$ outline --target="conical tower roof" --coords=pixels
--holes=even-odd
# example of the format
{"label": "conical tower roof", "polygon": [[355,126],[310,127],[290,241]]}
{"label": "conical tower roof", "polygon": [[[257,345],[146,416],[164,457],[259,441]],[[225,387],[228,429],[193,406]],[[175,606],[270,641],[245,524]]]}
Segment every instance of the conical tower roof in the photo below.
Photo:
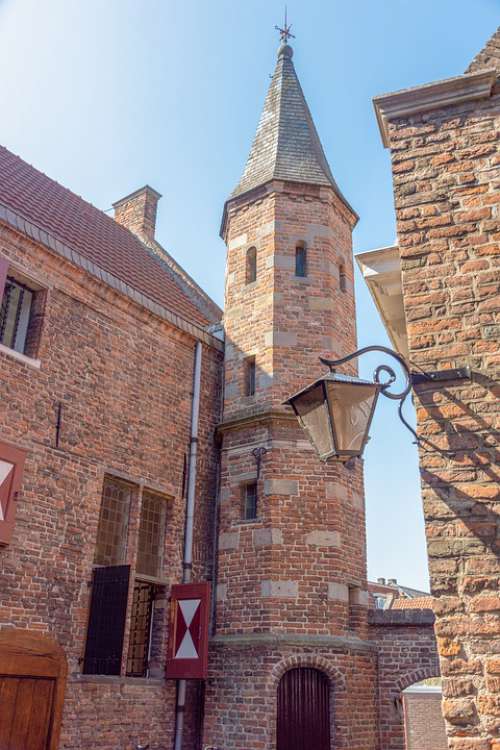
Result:
{"label": "conical tower roof", "polygon": [[326,158],[292,61],[293,49],[287,44],[282,44],[278,52],[278,59],[252,146],[242,177],[230,198],[237,197],[274,179],[298,182],[332,187],[345,204],[352,210],[336,184]]}

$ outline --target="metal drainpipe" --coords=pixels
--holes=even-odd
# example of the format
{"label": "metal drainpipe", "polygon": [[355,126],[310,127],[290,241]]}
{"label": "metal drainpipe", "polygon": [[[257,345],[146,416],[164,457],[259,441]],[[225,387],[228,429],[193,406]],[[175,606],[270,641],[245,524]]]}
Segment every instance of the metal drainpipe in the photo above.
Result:
{"label": "metal drainpipe", "polygon": [[[192,560],[196,480],[200,394],[202,351],[202,342],[196,341],[194,357],[193,391],[191,415],[191,424],[188,467],[188,485],[182,575],[182,583],[190,583],[192,575]],[[181,750],[182,746],[184,716],[186,697],[186,680],[182,679],[177,682],[176,722],[174,750]]]}
{"label": "metal drainpipe", "polygon": [[[217,604],[218,562],[218,546],[220,497],[221,489],[221,476],[222,444],[218,449],[216,472],[216,487],[214,507],[212,522],[212,565],[211,569],[212,575],[211,605],[209,631],[211,636],[215,635],[217,627],[216,612]],[[219,424],[223,422],[224,412],[225,372],[223,367],[222,372],[221,392],[220,395]]]}

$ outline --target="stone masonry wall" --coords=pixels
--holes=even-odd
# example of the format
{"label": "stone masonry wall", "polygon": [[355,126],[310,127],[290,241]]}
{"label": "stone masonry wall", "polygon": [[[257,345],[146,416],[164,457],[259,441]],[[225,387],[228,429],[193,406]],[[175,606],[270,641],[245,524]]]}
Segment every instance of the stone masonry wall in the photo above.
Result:
{"label": "stone masonry wall", "polygon": [[[273,675],[283,661],[303,652],[322,660],[325,670],[336,669],[332,690],[349,684],[349,711],[336,692],[334,746],[373,750],[376,739],[375,714],[376,677],[373,649],[367,642],[367,610],[364,493],[360,463],[352,471],[337,462],[321,463],[290,410],[281,402],[323,372],[318,355],[341,356],[356,346],[352,269],[351,229],[355,220],[331,189],[277,181],[229,203],[226,226],[228,251],[224,324],[226,337],[224,414],[222,423],[220,516],[218,548],[216,637],[212,641],[204,742],[226,750],[257,750],[275,747],[277,681]],[[242,491],[247,482],[257,481],[257,519],[242,519]],[[245,359],[255,356],[256,394],[245,395]],[[253,246],[257,252],[257,280],[246,283],[246,253]],[[305,277],[295,275],[296,246],[306,246],[307,270]],[[253,451],[265,448],[259,472]]]}
{"label": "stone masonry wall", "polygon": [[[377,649],[379,712],[378,718],[379,740],[379,747],[384,750],[410,750],[406,746],[402,695],[402,691],[413,684],[427,678],[439,676],[439,664],[435,637],[433,628],[434,616],[431,610],[373,610],[369,612],[370,630],[370,639]],[[435,750],[430,746],[425,750]]]}
{"label": "stone masonry wall", "polygon": [[277,694],[280,679],[288,669],[299,667],[312,667],[318,669],[329,678],[330,686],[331,748],[337,750],[374,750],[377,746],[377,695],[374,685],[376,681],[376,660],[372,649],[361,642],[353,647],[341,642],[334,645],[307,643],[299,638],[287,644],[276,640],[235,638],[231,643],[216,638],[213,644],[211,659],[212,669],[206,692],[205,745],[223,750],[270,750],[276,747]]}
{"label": "stone masonry wall", "polygon": [[411,364],[425,370],[471,366],[472,380],[418,386],[416,402],[419,435],[431,439],[441,450],[453,449],[454,455],[420,448],[422,487],[432,592],[436,598],[436,626],[443,679],[444,711],[452,750],[491,750],[500,748],[500,663],[499,524],[500,502],[498,476],[498,378],[500,366],[498,315],[500,305],[499,246],[499,158],[500,88],[490,98],[458,105],[390,123],[390,137],[398,234],[401,257],[403,288]]}
{"label": "stone masonry wall", "polygon": [[[318,361],[319,354],[340,355],[355,348],[354,305],[352,281],[351,231],[354,219],[331,189],[299,184],[275,182],[254,194],[236,199],[228,208],[227,237],[228,252],[224,325],[226,338],[218,582],[220,598],[218,626],[228,632],[263,629],[327,633],[349,630],[349,585],[358,590],[353,606],[367,606],[363,486],[360,466],[351,471],[334,462],[321,463],[283,401],[325,369]],[[266,448],[258,479],[258,518],[250,523],[241,519],[241,497],[245,482],[257,480],[257,466],[253,452],[256,447]],[[255,394],[245,396],[245,358],[255,356],[256,380]],[[257,249],[257,279],[246,284],[246,253],[251,246]],[[307,252],[307,270],[305,278],[295,275],[295,250],[303,242]],[[340,267],[346,276],[346,291],[340,290]]]}
{"label": "stone masonry wall", "polygon": [[[0,252],[48,289],[38,357],[41,363],[39,369],[2,350],[0,376],[2,395],[0,402],[1,439],[28,450],[23,485],[17,504],[17,519],[12,543],[0,550],[0,627],[27,628],[49,633],[63,646],[70,666],[60,748],[67,750],[89,750],[98,744],[102,750],[133,749],[138,742],[149,742],[154,750],[171,748],[174,717],[175,683],[162,679],[166,648],[168,590],[171,583],[180,581],[185,500],[183,496],[184,460],[189,440],[194,340],[111,290],[72,265],[9,229],[0,227]],[[155,657],[157,667],[155,679],[81,676],[81,659],[84,651],[94,551],[104,473],[126,478],[136,485],[160,491],[170,497],[162,576],[165,586],[156,610],[161,623]],[[205,579],[211,564],[211,526],[205,521],[214,500],[216,459],[213,437],[218,411],[222,353],[204,344],[197,495],[199,512],[195,535],[195,580]],[[127,561],[134,567],[140,505],[140,491],[134,497],[130,516]],[[63,403],[59,448],[55,446],[57,403]],[[127,629],[123,654],[127,654]]]}

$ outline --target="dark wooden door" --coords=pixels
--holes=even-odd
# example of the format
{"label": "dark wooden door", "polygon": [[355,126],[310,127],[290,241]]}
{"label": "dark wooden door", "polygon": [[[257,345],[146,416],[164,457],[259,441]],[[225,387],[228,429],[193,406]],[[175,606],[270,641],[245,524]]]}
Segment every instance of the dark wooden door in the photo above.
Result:
{"label": "dark wooden door", "polygon": [[290,670],[284,674],[278,686],[277,707],[277,750],[331,750],[330,739],[330,725],[329,682],[327,676],[318,670],[310,668],[300,668]]}
{"label": "dark wooden door", "polygon": [[10,676],[1,676],[0,681],[0,750],[48,750],[50,737],[54,695],[55,680],[51,679]]}

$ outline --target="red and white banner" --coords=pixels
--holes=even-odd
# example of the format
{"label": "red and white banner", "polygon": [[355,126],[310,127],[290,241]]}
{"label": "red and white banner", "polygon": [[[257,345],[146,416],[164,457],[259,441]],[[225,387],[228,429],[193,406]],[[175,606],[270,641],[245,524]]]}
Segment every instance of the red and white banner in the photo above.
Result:
{"label": "red and white banner", "polygon": [[203,583],[174,585],[171,592],[170,613],[169,644],[166,672],[167,678],[184,679],[205,679],[207,675],[208,649],[208,624],[210,593],[210,583]]}
{"label": "red and white banner", "polygon": [[8,444],[0,442],[0,544],[8,544],[11,539],[15,521],[15,498],[21,484],[25,456],[25,452]]}

